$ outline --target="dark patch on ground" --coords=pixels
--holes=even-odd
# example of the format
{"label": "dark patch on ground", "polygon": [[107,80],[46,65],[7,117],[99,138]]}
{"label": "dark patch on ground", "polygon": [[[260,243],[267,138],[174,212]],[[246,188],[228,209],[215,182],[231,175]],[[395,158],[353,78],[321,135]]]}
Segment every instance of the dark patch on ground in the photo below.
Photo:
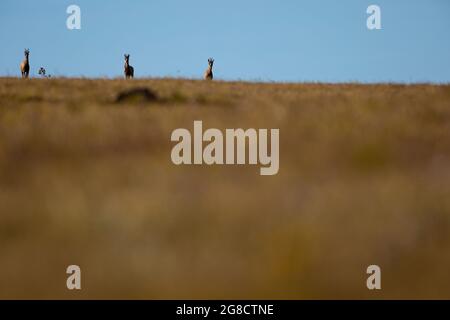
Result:
{"label": "dark patch on ground", "polygon": [[147,103],[158,102],[159,100],[158,96],[153,90],[146,88],[133,88],[120,92],[117,96],[115,102],[118,103]]}

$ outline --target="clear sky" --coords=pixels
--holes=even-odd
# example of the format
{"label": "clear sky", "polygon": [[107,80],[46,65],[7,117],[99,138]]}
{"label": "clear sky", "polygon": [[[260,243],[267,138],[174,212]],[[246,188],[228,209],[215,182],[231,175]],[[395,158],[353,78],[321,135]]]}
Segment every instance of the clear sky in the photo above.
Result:
{"label": "clear sky", "polygon": [[[134,66],[136,77],[178,77],[201,78],[209,57],[215,57],[215,77],[223,80],[345,82],[349,81],[372,82],[388,81],[403,82],[450,82],[450,0],[444,0],[197,0],[0,0],[0,76],[15,76],[20,74],[19,67],[24,48],[30,48],[31,75],[36,76],[41,65],[53,76],[117,77],[123,74],[123,53],[131,53],[130,63]],[[381,7],[382,30],[367,30],[367,7],[374,3]],[[67,6],[75,4],[81,8],[81,30],[68,30],[66,26]]]}

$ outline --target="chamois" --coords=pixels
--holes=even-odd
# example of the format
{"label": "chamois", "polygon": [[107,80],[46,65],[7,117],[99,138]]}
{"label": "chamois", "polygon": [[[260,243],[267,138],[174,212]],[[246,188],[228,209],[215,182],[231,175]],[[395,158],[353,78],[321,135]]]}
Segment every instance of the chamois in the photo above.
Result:
{"label": "chamois", "polygon": [[22,78],[28,78],[29,74],[30,67],[29,62],[29,49],[25,49],[24,53],[25,57],[25,58],[20,65]]}
{"label": "chamois", "polygon": [[129,54],[125,54],[124,56],[125,60],[124,69],[125,78],[133,78],[134,76],[134,68],[130,65],[129,64],[129,59],[130,55]]}
{"label": "chamois", "polygon": [[209,65],[205,72],[204,77],[205,80],[212,80],[213,78],[213,70],[212,72],[213,67],[214,59],[210,58],[208,60],[208,65]]}

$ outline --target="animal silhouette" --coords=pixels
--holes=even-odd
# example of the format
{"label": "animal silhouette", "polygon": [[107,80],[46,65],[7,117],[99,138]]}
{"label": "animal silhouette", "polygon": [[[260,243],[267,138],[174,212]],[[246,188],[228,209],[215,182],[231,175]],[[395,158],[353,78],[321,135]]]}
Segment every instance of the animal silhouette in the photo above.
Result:
{"label": "animal silhouette", "polygon": [[25,57],[25,58],[20,65],[22,78],[28,78],[29,76],[30,65],[29,64],[29,49],[25,49],[24,53]]}
{"label": "animal silhouette", "polygon": [[130,55],[129,54],[125,54],[124,56],[125,60],[124,69],[125,78],[133,78],[134,76],[134,69],[129,63],[129,59]]}
{"label": "animal silhouette", "polygon": [[213,80],[213,70],[214,59],[210,58],[208,60],[208,67],[205,72],[204,77],[205,80]]}

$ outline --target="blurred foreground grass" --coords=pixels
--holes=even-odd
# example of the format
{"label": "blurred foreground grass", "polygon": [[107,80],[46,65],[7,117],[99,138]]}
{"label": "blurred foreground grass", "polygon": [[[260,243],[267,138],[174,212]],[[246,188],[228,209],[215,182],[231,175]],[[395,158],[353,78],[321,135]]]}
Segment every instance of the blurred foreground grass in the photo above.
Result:
{"label": "blurred foreground grass", "polygon": [[[450,298],[450,86],[425,85],[291,84],[261,84],[160,79],[148,80],[104,80],[34,79],[26,81],[4,77],[0,82],[0,298],[381,298]],[[274,176],[259,176],[259,166],[174,166],[170,159],[170,133],[177,128],[192,128],[193,120],[203,120],[203,128],[280,128],[280,172]],[[159,101],[148,103],[144,101],[115,102],[118,92],[135,87],[148,87],[157,93]],[[67,291],[65,268],[72,263],[82,268],[82,291]],[[367,291],[365,270],[372,263],[382,267],[382,291]]]}

